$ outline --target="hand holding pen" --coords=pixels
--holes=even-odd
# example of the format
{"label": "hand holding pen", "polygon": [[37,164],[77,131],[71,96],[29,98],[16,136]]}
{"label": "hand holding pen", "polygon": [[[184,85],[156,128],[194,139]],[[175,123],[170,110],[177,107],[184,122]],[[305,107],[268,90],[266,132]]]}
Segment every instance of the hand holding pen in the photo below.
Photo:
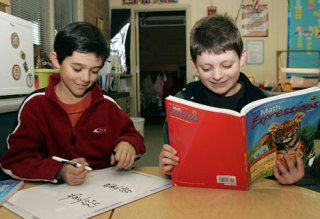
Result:
{"label": "hand holding pen", "polygon": [[[71,161],[60,157],[54,156],[52,156],[52,159],[65,164],[71,165],[75,167],[81,167],[81,164],[77,162]],[[85,169],[89,171],[92,171],[92,168],[86,165],[85,164]]]}
{"label": "hand holding pen", "polygon": [[59,173],[59,174],[67,184],[72,185],[79,185],[83,183],[85,181],[86,177],[92,168],[89,167],[88,164],[84,158],[80,158],[74,159],[70,161],[63,158],[57,157],[56,156],[51,158],[65,164],[67,165],[63,165]]}

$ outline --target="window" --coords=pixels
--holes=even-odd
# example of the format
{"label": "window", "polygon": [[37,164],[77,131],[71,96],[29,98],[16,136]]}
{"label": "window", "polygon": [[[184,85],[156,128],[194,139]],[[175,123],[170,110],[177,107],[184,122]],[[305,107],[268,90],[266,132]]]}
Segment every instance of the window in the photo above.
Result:
{"label": "window", "polygon": [[54,37],[57,30],[69,23],[74,21],[79,20],[80,16],[78,11],[82,4],[82,0],[19,0],[11,0],[11,14],[13,15],[32,22],[33,24],[33,43],[41,48],[40,49],[48,54],[53,48]]}
{"label": "window", "polygon": [[69,1],[63,0],[55,0],[54,6],[55,8],[55,28],[56,32],[58,30],[69,23],[73,22],[77,20],[76,11],[77,10],[72,10],[77,8],[77,0],[67,0]]}
{"label": "window", "polygon": [[17,0],[11,0],[11,14],[18,17],[31,21],[33,24],[33,34],[34,44],[38,45],[42,44],[40,42],[40,29],[39,31],[40,26],[40,22],[41,20],[38,11],[40,11],[40,0],[23,1]]}
{"label": "window", "polygon": [[51,50],[51,45],[52,39],[48,30],[49,19],[46,19],[50,13],[49,0],[11,0],[11,14],[13,15],[32,22],[33,24],[33,43],[38,46],[44,51]]}

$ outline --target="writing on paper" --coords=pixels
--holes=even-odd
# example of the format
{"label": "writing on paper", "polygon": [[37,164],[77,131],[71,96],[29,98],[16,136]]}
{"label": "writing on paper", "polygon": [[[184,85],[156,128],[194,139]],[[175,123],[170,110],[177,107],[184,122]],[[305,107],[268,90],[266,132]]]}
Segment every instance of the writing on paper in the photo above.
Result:
{"label": "writing on paper", "polygon": [[126,193],[132,193],[132,191],[129,187],[125,186],[120,186],[114,183],[108,183],[103,185],[104,188],[108,188],[114,190],[118,190],[120,192],[128,194]]}
{"label": "writing on paper", "polygon": [[[70,204],[80,204],[89,208],[93,208],[101,204],[100,202],[99,202],[95,199],[91,197],[87,197],[85,196],[81,193],[71,193],[67,195],[67,196],[60,199],[57,201],[70,201],[69,205]],[[101,186],[105,189],[110,189],[113,191],[117,191],[126,194],[134,192],[127,186],[122,185],[118,185],[114,183],[107,183]]]}
{"label": "writing on paper", "polygon": [[82,193],[71,193],[65,197],[58,200],[59,201],[68,200],[72,201],[68,204],[82,204],[84,206],[91,208],[93,208],[101,204],[102,203],[100,203],[94,199],[90,197],[84,197]]}

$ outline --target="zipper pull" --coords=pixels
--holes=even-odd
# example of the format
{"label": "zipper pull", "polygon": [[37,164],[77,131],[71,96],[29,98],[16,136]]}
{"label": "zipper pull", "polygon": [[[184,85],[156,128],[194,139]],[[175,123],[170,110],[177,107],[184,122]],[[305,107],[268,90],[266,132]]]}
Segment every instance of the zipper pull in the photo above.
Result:
{"label": "zipper pull", "polygon": [[74,132],[73,131],[71,138],[71,144],[74,145],[76,144],[76,136]]}

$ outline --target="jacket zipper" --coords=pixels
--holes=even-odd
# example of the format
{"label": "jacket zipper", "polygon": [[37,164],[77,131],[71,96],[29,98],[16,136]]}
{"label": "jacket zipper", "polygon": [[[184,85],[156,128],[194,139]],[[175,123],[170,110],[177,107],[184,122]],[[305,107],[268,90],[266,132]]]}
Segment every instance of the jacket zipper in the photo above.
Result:
{"label": "jacket zipper", "polygon": [[[71,145],[76,145],[76,136],[75,129],[73,126],[72,128],[71,141]],[[95,106],[96,105],[103,99],[103,98],[104,97],[100,98],[90,105],[89,106],[84,112],[84,113]],[[66,113],[62,107],[55,101],[52,101],[61,109],[62,109],[63,112]],[[70,125],[72,126],[71,123],[70,119],[68,118]],[[80,115],[82,116],[78,119],[80,120],[83,115]],[[79,122],[78,120],[77,124]],[[66,116],[68,117],[68,115]]]}
{"label": "jacket zipper", "polygon": [[76,143],[76,135],[73,127],[72,129],[71,141],[71,145],[75,145]]}
{"label": "jacket zipper", "polygon": [[76,137],[75,128],[76,126],[79,122],[79,121],[83,115],[85,113],[90,109],[94,107],[100,100],[97,100],[96,102],[91,105],[89,105],[89,106],[83,113],[80,117],[76,125],[75,126],[75,127],[72,127],[71,143],[71,145],[76,145]]}

